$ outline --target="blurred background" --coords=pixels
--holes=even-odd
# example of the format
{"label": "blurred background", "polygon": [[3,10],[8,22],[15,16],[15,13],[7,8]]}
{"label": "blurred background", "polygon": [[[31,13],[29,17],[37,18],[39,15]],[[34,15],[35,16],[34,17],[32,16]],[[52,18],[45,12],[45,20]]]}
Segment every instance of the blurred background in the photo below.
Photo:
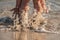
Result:
{"label": "blurred background", "polygon": [[[59,32],[60,32],[60,0],[46,0],[46,4],[49,9],[48,17],[49,15],[48,19],[49,17],[49,21],[47,27],[49,28],[50,26],[50,28]],[[11,13],[4,14],[4,10],[5,11],[9,10],[15,7],[16,2],[15,1],[17,0],[0,0],[0,18],[6,16],[6,15],[11,16],[13,14]],[[0,40],[14,40],[13,35],[13,33],[11,32],[0,32]],[[46,34],[47,36],[46,35],[46,40],[60,40],[60,34]],[[29,13],[32,13],[33,9],[33,7],[32,0],[29,2],[30,9]]]}

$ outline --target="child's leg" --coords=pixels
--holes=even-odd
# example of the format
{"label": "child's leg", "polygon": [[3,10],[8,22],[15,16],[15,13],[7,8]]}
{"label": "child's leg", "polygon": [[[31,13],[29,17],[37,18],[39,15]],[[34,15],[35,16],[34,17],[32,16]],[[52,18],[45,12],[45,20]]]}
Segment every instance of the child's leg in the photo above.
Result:
{"label": "child's leg", "polygon": [[21,8],[19,9],[24,10],[26,11],[29,10],[28,4],[30,0],[22,0],[21,4]]}
{"label": "child's leg", "polygon": [[20,10],[19,14],[21,15],[20,18],[22,19],[19,19],[20,24],[22,28],[20,38],[22,40],[28,40],[27,33],[28,33],[27,30],[28,32],[27,27],[29,27],[28,20],[28,13],[29,7],[28,6],[29,0],[22,0],[20,9],[19,12]]}
{"label": "child's leg", "polygon": [[35,8],[37,12],[42,12],[43,11],[42,7],[40,3],[40,0],[33,0],[34,8],[34,10]]}
{"label": "child's leg", "polygon": [[19,8],[21,5],[22,0],[16,0],[16,8]]}
{"label": "child's leg", "polygon": [[40,0],[33,0],[34,8],[36,10],[33,14],[32,17],[33,15],[32,20],[32,26],[36,29],[38,29],[39,25],[40,27],[42,23],[43,26],[45,19],[42,15],[43,11],[43,9],[41,5]]}
{"label": "child's leg", "polygon": [[47,6],[46,7],[46,2],[45,1],[47,0],[40,0],[40,3],[42,7],[44,12],[48,13]]}
{"label": "child's leg", "polygon": [[45,0],[33,0],[34,7],[37,11],[44,12],[42,11],[48,12]]}
{"label": "child's leg", "polygon": [[[29,0],[16,0],[16,8],[13,9],[14,13],[13,13],[14,19],[17,19],[17,16],[18,16],[19,24],[21,24],[21,21],[23,18],[24,22],[28,22],[28,21],[25,21],[28,20],[28,13],[27,14],[28,10],[30,9],[28,8],[28,2],[29,2]],[[25,19],[27,19],[25,20]]]}
{"label": "child's leg", "polygon": [[[29,22],[25,20],[28,20],[28,13],[29,7],[28,6],[29,0],[22,0],[20,10],[18,11],[20,11],[19,15],[21,12],[22,18],[24,21],[25,22]],[[20,16],[20,18],[21,18],[21,17]],[[19,20],[20,20],[20,19],[19,18]]]}
{"label": "child's leg", "polygon": [[[21,2],[21,6],[19,3],[19,5],[15,5],[19,7],[19,16],[18,14],[19,21],[18,21],[21,28],[20,31],[21,29],[20,33],[16,32],[16,36],[17,34],[16,39],[19,40],[27,40],[27,31],[26,27],[28,27],[28,12],[27,14],[28,10],[28,4],[29,0],[22,0]],[[17,28],[19,28],[18,25]],[[20,5],[20,7],[18,6]],[[18,39],[17,37],[18,35]]]}
{"label": "child's leg", "polygon": [[40,3],[43,8],[46,6],[45,1],[46,0],[40,0]]}

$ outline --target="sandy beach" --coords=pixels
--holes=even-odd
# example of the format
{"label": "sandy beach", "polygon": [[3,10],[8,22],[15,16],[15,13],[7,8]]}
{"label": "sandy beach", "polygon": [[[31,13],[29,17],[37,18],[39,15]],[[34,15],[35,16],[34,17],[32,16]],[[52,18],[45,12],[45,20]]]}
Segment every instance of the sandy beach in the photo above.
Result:
{"label": "sandy beach", "polygon": [[[48,13],[49,17],[49,20],[50,24],[49,22],[47,26],[49,26],[49,24],[54,25],[52,26],[53,30],[55,26],[56,28],[55,27],[56,31],[58,31],[60,33],[60,2],[59,4],[60,0],[52,0],[54,1],[50,0],[49,0],[50,4],[52,3],[51,7],[51,11]],[[7,15],[6,14],[2,14],[4,15],[2,16],[1,15],[4,11],[9,10],[15,7],[15,0],[4,0],[0,1],[0,19],[1,17],[9,15],[7,16],[11,16],[13,14],[11,13],[12,14],[7,13]],[[13,32],[0,32],[0,40],[14,40],[13,36]],[[44,39],[49,40],[60,40],[60,34],[54,34],[44,33],[39,33],[45,35],[47,37]],[[33,11],[32,8],[33,10],[33,6],[31,2],[30,2],[29,6],[30,4],[30,6],[32,11],[30,11],[29,12],[29,13],[33,13],[31,12]],[[56,2],[55,3],[55,1],[56,1]],[[58,2],[58,3],[57,4],[57,2]],[[51,23],[52,23],[53,24],[51,24]],[[53,28],[53,26],[54,26],[54,27]]]}

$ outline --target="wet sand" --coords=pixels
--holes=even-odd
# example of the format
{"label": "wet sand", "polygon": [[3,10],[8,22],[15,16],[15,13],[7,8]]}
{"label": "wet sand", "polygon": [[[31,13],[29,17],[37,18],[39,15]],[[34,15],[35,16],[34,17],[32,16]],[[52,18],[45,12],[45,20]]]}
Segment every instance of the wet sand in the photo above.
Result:
{"label": "wet sand", "polygon": [[[53,25],[58,28],[55,29],[60,32],[60,12],[59,11],[55,12],[53,11],[49,13],[50,16],[49,21],[53,23],[50,25]],[[8,9],[9,10],[14,7],[15,7],[15,0],[10,0],[12,1],[8,0],[6,1],[1,1],[0,4],[0,12],[1,14],[4,10]],[[13,36],[13,32],[0,32],[0,40],[13,40],[14,39]],[[46,34],[46,40],[60,40],[60,34]],[[31,4],[30,5],[32,8]],[[9,13],[8,15],[10,16]],[[32,9],[31,8],[31,10],[32,10]],[[31,11],[30,12],[31,14]],[[4,16],[5,16],[5,15],[4,14]],[[2,16],[1,15],[1,17],[2,17]]]}

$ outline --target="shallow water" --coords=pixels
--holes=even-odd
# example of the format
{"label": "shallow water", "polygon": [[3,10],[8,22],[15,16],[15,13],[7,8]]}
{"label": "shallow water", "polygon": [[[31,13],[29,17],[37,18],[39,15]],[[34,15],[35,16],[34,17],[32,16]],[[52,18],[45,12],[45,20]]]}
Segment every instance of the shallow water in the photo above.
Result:
{"label": "shallow water", "polygon": [[[60,32],[60,0],[46,0],[47,3],[46,3],[48,7],[50,8],[50,12],[49,12],[49,24],[51,24],[50,26],[52,25],[52,28],[55,29],[55,30]],[[0,2],[0,13],[2,13],[3,11],[12,9],[13,7],[15,7],[15,0],[5,0]],[[47,34],[46,40],[60,40],[60,34]],[[0,33],[2,35],[0,36],[0,40],[13,40],[13,39],[11,39],[12,33],[10,33],[11,35],[9,35],[9,32],[8,33],[5,33],[5,32],[3,33],[3,32]],[[29,5],[31,6],[31,9],[30,10],[32,10],[33,5],[32,5],[31,1]],[[29,11],[31,13],[31,11]],[[7,39],[8,36],[8,39]],[[10,15],[10,14],[9,14]],[[5,15],[4,15],[5,16]],[[52,23],[52,24],[51,23]],[[49,25],[48,26],[49,26]],[[5,35],[6,34],[6,35]]]}

